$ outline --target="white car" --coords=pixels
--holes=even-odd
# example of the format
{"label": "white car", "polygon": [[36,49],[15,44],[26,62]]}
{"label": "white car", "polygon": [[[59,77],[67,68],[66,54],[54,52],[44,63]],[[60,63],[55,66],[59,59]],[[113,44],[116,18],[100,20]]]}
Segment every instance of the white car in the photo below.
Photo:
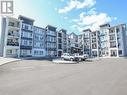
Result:
{"label": "white car", "polygon": [[75,60],[75,57],[72,55],[68,53],[63,53],[61,56],[62,59],[67,60],[71,60],[71,61]]}
{"label": "white car", "polygon": [[79,60],[80,61],[86,61],[84,60],[88,59],[88,55],[87,54],[81,55],[80,55],[77,53],[74,54],[75,59]]}

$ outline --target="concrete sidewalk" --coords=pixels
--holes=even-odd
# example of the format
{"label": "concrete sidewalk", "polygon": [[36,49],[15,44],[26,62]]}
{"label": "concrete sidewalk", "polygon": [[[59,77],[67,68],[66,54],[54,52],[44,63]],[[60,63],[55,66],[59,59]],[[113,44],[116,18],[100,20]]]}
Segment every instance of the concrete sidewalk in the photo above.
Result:
{"label": "concrete sidewalk", "polygon": [[11,62],[18,61],[22,59],[11,58],[8,58],[0,57],[0,65],[1,65]]}

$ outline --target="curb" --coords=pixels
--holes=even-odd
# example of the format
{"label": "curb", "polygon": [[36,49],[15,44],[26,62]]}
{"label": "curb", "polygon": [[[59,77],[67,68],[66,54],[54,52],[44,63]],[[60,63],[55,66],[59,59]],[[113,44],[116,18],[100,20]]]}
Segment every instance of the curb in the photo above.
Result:
{"label": "curb", "polygon": [[22,61],[22,59],[18,59],[20,60],[16,60],[8,62],[1,64],[0,65],[1,66],[14,62]]}

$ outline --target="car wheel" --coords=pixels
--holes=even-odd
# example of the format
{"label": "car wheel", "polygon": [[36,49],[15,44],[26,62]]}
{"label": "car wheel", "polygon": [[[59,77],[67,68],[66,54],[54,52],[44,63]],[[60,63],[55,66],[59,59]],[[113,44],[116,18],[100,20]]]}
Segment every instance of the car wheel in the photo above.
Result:
{"label": "car wheel", "polygon": [[79,61],[82,61],[82,58],[79,58]]}
{"label": "car wheel", "polygon": [[73,61],[73,58],[69,59],[72,61]]}

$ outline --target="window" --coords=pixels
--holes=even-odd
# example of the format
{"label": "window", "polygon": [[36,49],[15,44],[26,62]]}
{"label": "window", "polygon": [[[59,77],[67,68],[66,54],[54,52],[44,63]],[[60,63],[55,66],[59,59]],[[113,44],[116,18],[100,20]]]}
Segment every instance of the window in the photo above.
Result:
{"label": "window", "polygon": [[24,39],[24,44],[22,45],[27,45],[27,41],[25,40]]}
{"label": "window", "polygon": [[14,26],[14,22],[9,22],[9,26]]}
{"label": "window", "polygon": [[112,48],[116,47],[116,42],[110,42],[110,48]]}
{"label": "window", "polygon": [[58,39],[58,42],[61,43],[62,43],[62,39]]}
{"label": "window", "polygon": [[117,33],[120,31],[118,27],[116,30]]}
{"label": "window", "polygon": [[116,39],[115,35],[110,35],[110,40],[115,40]]}
{"label": "window", "polygon": [[32,45],[32,41],[29,41],[29,45],[31,46]]}
{"label": "window", "polygon": [[40,51],[40,55],[43,55],[43,51]]}
{"label": "window", "polygon": [[94,56],[97,56],[97,51],[92,51],[92,55]]}
{"label": "window", "polygon": [[96,44],[92,44],[92,49],[96,49],[97,47],[97,45]]}
{"label": "window", "polygon": [[28,30],[28,26],[26,24],[24,28]]}
{"label": "window", "polygon": [[62,33],[58,33],[58,37],[62,37]]}
{"label": "window", "polygon": [[34,51],[34,55],[37,55],[37,51]]}
{"label": "window", "polygon": [[126,26],[124,24],[122,27],[122,31],[126,31]]}
{"label": "window", "polygon": [[32,33],[30,33],[30,37],[32,37]]}
{"label": "window", "polygon": [[43,47],[43,44],[40,44],[40,47]]}
{"label": "window", "polygon": [[7,50],[7,54],[12,54],[12,50]]}
{"label": "window", "polygon": [[114,30],[110,30],[109,34],[110,33],[114,33],[115,31]]}
{"label": "window", "polygon": [[93,38],[92,41],[92,43],[96,42],[96,38]]}
{"label": "window", "polygon": [[23,50],[23,55],[27,55],[27,50]]}
{"label": "window", "polygon": [[111,56],[117,56],[117,50],[111,50]]}
{"label": "window", "polygon": [[119,55],[122,55],[122,50],[119,50]]}

